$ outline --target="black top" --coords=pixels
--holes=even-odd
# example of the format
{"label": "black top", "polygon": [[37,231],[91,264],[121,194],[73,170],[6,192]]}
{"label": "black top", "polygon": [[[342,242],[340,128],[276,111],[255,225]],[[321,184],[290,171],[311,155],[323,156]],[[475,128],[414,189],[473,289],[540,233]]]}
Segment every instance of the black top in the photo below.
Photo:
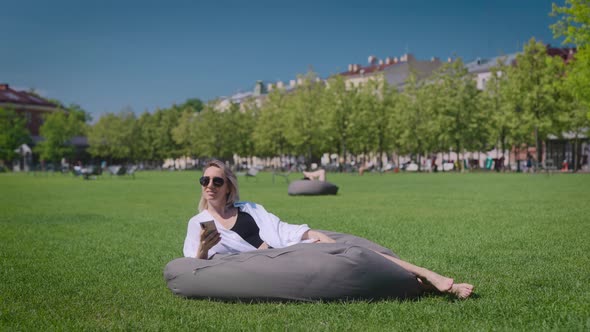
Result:
{"label": "black top", "polygon": [[260,247],[264,241],[260,238],[259,233],[259,228],[253,218],[247,212],[238,211],[237,219],[235,225],[230,229],[235,232],[246,241],[250,244],[256,248]]}

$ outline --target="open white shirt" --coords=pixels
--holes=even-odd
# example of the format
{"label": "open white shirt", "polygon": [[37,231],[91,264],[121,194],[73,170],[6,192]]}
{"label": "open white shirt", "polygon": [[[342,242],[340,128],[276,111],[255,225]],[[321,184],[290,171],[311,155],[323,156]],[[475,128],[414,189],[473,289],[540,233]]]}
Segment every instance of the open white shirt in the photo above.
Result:
{"label": "open white shirt", "polygon": [[[300,225],[294,225],[283,222],[276,216],[268,212],[260,205],[250,202],[241,202],[233,204],[241,211],[250,214],[256,223],[260,230],[260,238],[270,246],[274,248],[283,248],[292,245],[304,242],[313,242],[313,240],[302,241],[303,234],[310,229],[306,224]],[[214,220],[216,226],[222,240],[208,251],[208,259],[216,254],[235,253],[250,251],[257,249],[246,241],[235,232],[225,228],[206,210],[189,219],[187,234],[184,244],[183,252],[185,257],[196,257],[200,243],[200,234],[201,228],[200,223],[207,221]]]}

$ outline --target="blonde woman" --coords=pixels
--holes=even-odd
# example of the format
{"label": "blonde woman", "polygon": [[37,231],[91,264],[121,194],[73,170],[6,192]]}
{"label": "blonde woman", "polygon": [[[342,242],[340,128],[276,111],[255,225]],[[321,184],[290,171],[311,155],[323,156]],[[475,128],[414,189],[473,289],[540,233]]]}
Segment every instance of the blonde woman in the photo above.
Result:
{"label": "blonde woman", "polygon": [[[205,165],[203,176],[199,180],[202,187],[202,194],[199,206],[200,213],[189,220],[188,229],[184,245],[184,256],[202,259],[208,259],[216,254],[237,253],[270,248],[282,248],[300,243],[335,243],[333,239],[323,233],[311,229],[306,225],[294,225],[283,222],[276,216],[268,212],[260,205],[250,202],[239,202],[239,193],[237,180],[233,172],[223,163],[217,160],[213,160]],[[391,256],[378,253],[387,259],[414,274],[423,287],[428,290],[434,290],[455,295],[459,298],[468,298],[471,294],[474,286],[464,283],[458,284],[451,278],[445,277],[429,270],[412,264]],[[216,230],[209,232],[200,225],[211,221],[214,223]]]}

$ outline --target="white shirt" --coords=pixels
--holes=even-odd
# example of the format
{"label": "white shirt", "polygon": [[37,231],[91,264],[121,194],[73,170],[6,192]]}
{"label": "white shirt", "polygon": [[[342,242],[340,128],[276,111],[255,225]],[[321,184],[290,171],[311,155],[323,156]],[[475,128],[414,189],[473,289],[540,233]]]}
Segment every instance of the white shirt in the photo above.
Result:
{"label": "white shirt", "polygon": [[[306,224],[300,225],[294,225],[283,222],[276,216],[268,212],[260,205],[250,202],[238,202],[233,205],[241,211],[250,214],[256,223],[260,230],[259,234],[262,240],[270,246],[274,248],[282,248],[304,242],[313,242],[313,240],[302,241],[301,239],[304,233],[310,229]],[[215,254],[236,253],[250,251],[257,249],[246,241],[235,232],[224,228],[206,209],[189,220],[187,234],[184,244],[183,252],[185,257],[196,257],[200,244],[200,234],[201,228],[200,223],[207,221],[213,220],[221,237],[221,241],[208,251],[208,258],[210,258]]]}

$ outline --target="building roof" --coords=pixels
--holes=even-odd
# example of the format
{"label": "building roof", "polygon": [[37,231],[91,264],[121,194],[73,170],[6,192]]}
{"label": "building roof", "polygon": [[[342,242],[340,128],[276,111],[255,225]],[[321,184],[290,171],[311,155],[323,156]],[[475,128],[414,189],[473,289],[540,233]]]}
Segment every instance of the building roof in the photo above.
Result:
{"label": "building roof", "polygon": [[52,107],[57,107],[57,105],[43,98],[37,96],[31,93],[26,92],[22,91],[17,91],[13,89],[7,84],[0,84],[0,103],[19,105],[39,106]]}
{"label": "building roof", "polygon": [[572,61],[577,50],[576,48],[555,48],[548,44],[547,47],[547,54],[551,56],[560,56],[566,64],[567,63],[571,61]]}
{"label": "building roof", "polygon": [[[470,73],[474,73],[489,72],[491,68],[497,65],[499,59],[503,64],[508,65],[515,64],[517,55],[521,53],[521,52],[516,53],[500,56],[488,59],[483,59],[479,58],[465,65]],[[547,54],[550,56],[558,56],[562,58],[566,63],[572,61],[574,56],[577,51],[576,48],[555,48],[550,46],[552,45],[547,45]]]}
{"label": "building roof", "polygon": [[507,55],[499,56],[488,59],[483,59],[479,58],[475,60],[465,64],[465,68],[466,67],[470,73],[474,73],[489,72],[492,67],[496,66],[499,61],[505,65],[509,65],[513,64],[516,59],[517,53]]}
{"label": "building roof", "polygon": [[364,66],[356,65],[359,67],[355,67],[355,70],[349,70],[341,73],[338,75],[347,76],[353,76],[361,74],[368,74],[382,71],[389,67],[400,64],[405,62],[392,62],[388,64],[384,63],[385,64],[375,64],[367,66],[362,67]]}

